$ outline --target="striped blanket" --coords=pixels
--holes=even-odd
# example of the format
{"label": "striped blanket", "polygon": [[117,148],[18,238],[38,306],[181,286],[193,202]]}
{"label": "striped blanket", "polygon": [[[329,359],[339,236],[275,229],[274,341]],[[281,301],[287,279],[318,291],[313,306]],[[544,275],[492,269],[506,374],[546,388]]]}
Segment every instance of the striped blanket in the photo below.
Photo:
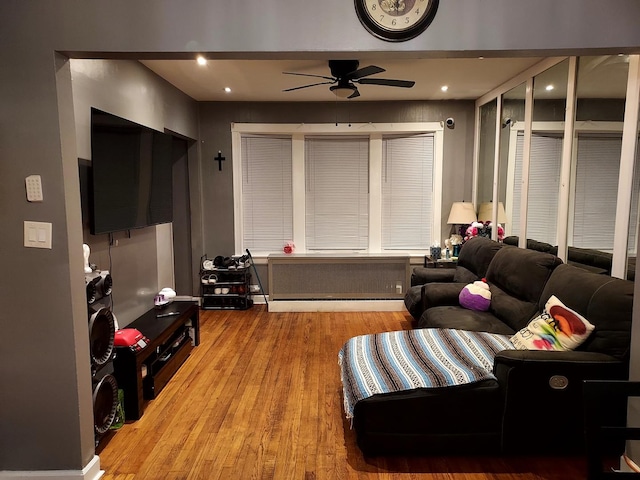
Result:
{"label": "striped blanket", "polygon": [[452,386],[476,382],[486,379],[495,379],[492,370],[496,353],[506,349],[514,349],[507,336],[488,333],[448,329],[418,329],[406,331],[397,331],[359,336],[349,339],[339,353],[344,399],[344,407],[347,418],[352,418],[355,405],[358,401],[377,394],[421,388]]}

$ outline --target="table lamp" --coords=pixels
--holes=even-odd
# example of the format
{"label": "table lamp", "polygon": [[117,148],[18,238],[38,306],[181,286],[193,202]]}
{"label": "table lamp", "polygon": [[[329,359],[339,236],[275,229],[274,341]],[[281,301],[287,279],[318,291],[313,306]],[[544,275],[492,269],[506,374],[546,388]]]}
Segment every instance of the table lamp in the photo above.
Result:
{"label": "table lamp", "polygon": [[[480,205],[478,212],[477,220],[484,223],[485,222],[492,221],[493,211],[493,202],[485,202]],[[498,206],[498,214],[497,223],[502,224],[506,223],[507,219],[503,203],[499,201]]]}
{"label": "table lamp", "polygon": [[[453,202],[448,219],[447,224],[459,226],[459,229],[455,232],[463,236],[469,224],[477,221],[475,210],[473,204],[469,202]],[[460,249],[460,245],[453,245],[453,256],[457,258]]]}

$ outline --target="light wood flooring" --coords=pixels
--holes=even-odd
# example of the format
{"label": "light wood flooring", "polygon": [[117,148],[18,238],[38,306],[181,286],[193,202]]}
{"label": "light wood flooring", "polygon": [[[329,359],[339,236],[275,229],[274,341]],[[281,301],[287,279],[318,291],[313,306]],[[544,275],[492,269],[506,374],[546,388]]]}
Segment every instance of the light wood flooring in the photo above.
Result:
{"label": "light wood flooring", "polygon": [[355,433],[344,418],[337,353],[346,340],[356,335],[411,328],[410,317],[404,313],[268,313],[263,305],[245,311],[201,311],[201,343],[157,398],[147,404],[143,417],[110,434],[98,449],[105,480],[172,479],[243,480],[406,479],[456,480],[565,480],[586,478],[586,464],[583,458],[498,457],[390,457],[364,458],[355,442]]}

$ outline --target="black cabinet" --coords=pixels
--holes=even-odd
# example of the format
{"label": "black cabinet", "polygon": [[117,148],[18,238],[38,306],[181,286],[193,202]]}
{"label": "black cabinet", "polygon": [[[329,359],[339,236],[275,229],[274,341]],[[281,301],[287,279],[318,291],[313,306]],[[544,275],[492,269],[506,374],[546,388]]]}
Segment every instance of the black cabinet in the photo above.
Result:
{"label": "black cabinet", "polygon": [[139,419],[143,413],[145,400],[154,399],[164,387],[190,354],[193,347],[199,345],[199,308],[196,302],[175,301],[159,309],[152,309],[127,326],[139,330],[149,341],[146,347],[138,351],[125,347],[116,347],[117,351],[114,363],[114,374],[120,387],[124,392],[125,419],[130,420]]}
{"label": "black cabinet", "polygon": [[201,284],[202,308],[211,310],[220,309],[234,309],[243,310],[252,307],[253,301],[250,294],[251,274],[249,261],[243,262],[241,266],[233,266],[229,268],[214,267],[208,270],[204,269],[200,272]]}

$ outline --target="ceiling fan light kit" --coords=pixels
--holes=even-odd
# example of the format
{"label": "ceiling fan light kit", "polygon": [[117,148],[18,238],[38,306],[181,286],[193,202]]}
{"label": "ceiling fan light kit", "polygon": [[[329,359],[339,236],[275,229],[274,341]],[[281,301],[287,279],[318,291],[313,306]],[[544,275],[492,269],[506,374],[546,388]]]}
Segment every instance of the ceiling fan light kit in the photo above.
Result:
{"label": "ceiling fan light kit", "polygon": [[357,88],[353,85],[331,85],[330,89],[337,97],[342,98],[352,98],[352,96],[356,94]]}
{"label": "ceiling fan light kit", "polygon": [[320,85],[330,85],[329,90],[335,94],[338,98],[355,98],[361,96],[356,84],[369,85],[375,85],[406,88],[410,88],[415,85],[415,81],[391,79],[373,78],[369,76],[384,72],[386,70],[378,66],[370,65],[359,69],[359,60],[329,60],[328,64],[332,76],[329,76],[291,72],[283,72],[283,74],[311,77],[323,79],[323,81],[286,89],[282,91],[292,91]]}

